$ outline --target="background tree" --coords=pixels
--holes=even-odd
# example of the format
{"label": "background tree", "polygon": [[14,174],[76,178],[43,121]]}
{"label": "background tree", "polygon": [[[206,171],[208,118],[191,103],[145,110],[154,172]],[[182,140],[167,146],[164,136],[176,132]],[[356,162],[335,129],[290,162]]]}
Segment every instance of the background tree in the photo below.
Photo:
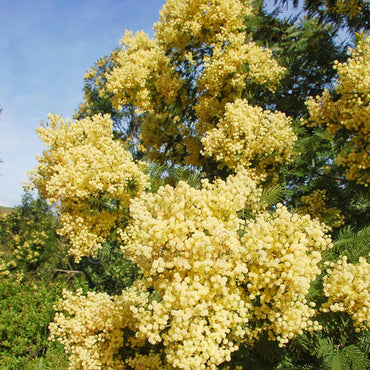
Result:
{"label": "background tree", "polygon": [[[338,27],[347,27],[350,33],[359,32],[363,32],[370,29],[370,7],[368,1],[358,0],[351,0],[347,1],[337,0],[305,0],[303,3],[303,9],[307,12],[309,17],[313,16],[317,16],[320,23],[330,23]],[[294,7],[301,5],[298,0],[288,1],[290,0],[282,0],[280,1],[275,1],[275,4],[279,2],[286,5],[292,3]]]}

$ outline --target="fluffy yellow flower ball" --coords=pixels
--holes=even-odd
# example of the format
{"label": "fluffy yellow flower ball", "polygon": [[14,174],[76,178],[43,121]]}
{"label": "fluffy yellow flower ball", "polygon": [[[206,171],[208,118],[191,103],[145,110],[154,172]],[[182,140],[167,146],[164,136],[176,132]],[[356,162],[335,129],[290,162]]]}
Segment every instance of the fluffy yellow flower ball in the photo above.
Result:
{"label": "fluffy yellow flower ball", "polygon": [[[131,201],[130,214],[134,221],[122,236],[125,243],[124,250],[143,270],[146,285],[154,289],[158,296],[146,307],[134,310],[134,317],[139,323],[138,339],[146,339],[152,344],[163,343],[167,361],[176,368],[187,369],[214,369],[223,362],[228,361],[243,341],[252,342],[266,329],[270,337],[283,345],[291,338],[306,329],[318,329],[318,324],[312,321],[315,311],[305,299],[311,283],[320,272],[317,265],[321,258],[321,251],[330,246],[330,238],[325,236],[325,227],[308,216],[294,215],[281,205],[272,215],[262,209],[258,201],[261,192],[245,170],[223,181],[218,180],[213,184],[204,181],[202,189],[195,189],[181,181],[176,188],[169,186],[160,188],[157,194],[145,194]],[[255,214],[255,220],[247,222],[239,217],[239,211],[245,208]]]}
{"label": "fluffy yellow flower ball", "polygon": [[239,99],[232,103],[226,104],[225,114],[223,118],[218,122],[217,127],[207,132],[205,137],[201,140],[204,146],[204,154],[212,157],[222,165],[234,170],[251,167],[257,169],[257,173],[262,174],[272,170],[276,165],[288,160],[292,153],[294,143],[296,139],[291,126],[291,120],[282,113],[278,112],[263,111],[262,108],[249,105],[247,100]]}
{"label": "fluffy yellow flower ball", "polygon": [[77,261],[83,256],[95,255],[103,242],[110,234],[113,227],[118,227],[119,221],[124,217],[130,198],[140,194],[149,186],[148,176],[143,173],[143,166],[134,162],[131,155],[120,142],[113,140],[112,123],[108,115],[97,115],[90,118],[73,121],[69,120],[65,121],[57,115],[50,115],[48,122],[38,129],[39,136],[48,147],[38,159],[39,164],[30,176],[32,186],[38,190],[40,195],[56,206],[57,211],[61,214],[60,221],[62,226],[60,233],[67,236],[71,242],[70,253],[74,255]]}
{"label": "fluffy yellow flower ball", "polygon": [[311,98],[307,103],[310,115],[310,120],[312,124],[327,127],[328,131],[333,139],[342,134],[346,135],[347,139],[345,144],[340,149],[340,153],[335,159],[338,165],[344,167],[346,172],[346,178],[357,182],[366,186],[370,183],[370,158],[369,153],[370,141],[370,36],[361,38],[356,48],[350,50],[351,57],[344,63],[337,63],[335,67],[338,71],[339,81],[335,88],[335,95],[339,95],[339,99],[334,99],[326,89],[322,96],[315,99]]}
{"label": "fluffy yellow flower ball", "polygon": [[351,316],[356,327],[356,331],[360,331],[361,328],[370,329],[370,265],[364,257],[360,258],[357,264],[347,263],[347,256],[343,256],[335,263],[331,263],[324,281],[324,293],[328,300],[322,307],[323,312],[346,312]]}
{"label": "fluffy yellow flower ball", "polygon": [[301,334],[306,329],[319,329],[318,323],[312,321],[311,317],[315,315],[315,311],[306,299],[311,284],[321,272],[317,264],[321,261],[321,251],[331,247],[331,239],[324,234],[328,230],[316,220],[311,220],[308,214],[304,216],[290,213],[285,207],[279,205],[273,214],[265,212],[261,214],[254,220],[247,223],[241,242],[245,250],[244,259],[247,263],[248,271],[245,282],[252,304],[251,311],[253,315],[252,319],[265,323],[255,327],[253,336],[257,334],[266,328],[270,338],[278,341],[282,346],[297,334]]}
{"label": "fluffy yellow flower ball", "polygon": [[[139,350],[146,343],[136,339],[133,334],[137,329],[137,322],[133,316],[131,307],[140,307],[148,304],[148,294],[138,287],[139,283],[122,292],[121,296],[110,296],[105,293],[89,292],[84,296],[81,289],[74,293],[64,290],[62,297],[55,306],[56,313],[53,322],[49,324],[50,340],[55,340],[63,344],[65,352],[69,355],[70,369],[94,369],[98,370],[107,369],[115,370],[120,369],[126,369],[126,360],[133,363],[139,361],[129,355],[132,351],[127,352],[127,359],[121,356],[123,348]],[[139,370],[143,368],[138,366],[133,368]],[[151,369],[161,369],[153,366]]]}

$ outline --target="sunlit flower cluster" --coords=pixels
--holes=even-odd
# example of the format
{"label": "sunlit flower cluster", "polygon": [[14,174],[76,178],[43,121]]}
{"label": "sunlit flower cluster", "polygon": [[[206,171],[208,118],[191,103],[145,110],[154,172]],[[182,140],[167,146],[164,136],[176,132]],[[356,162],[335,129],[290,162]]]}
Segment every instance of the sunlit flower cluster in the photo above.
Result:
{"label": "sunlit flower cluster", "polygon": [[339,75],[339,81],[335,88],[335,95],[339,95],[339,99],[334,99],[326,89],[322,96],[315,99],[311,98],[308,102],[308,107],[312,124],[323,126],[327,128],[330,134],[334,139],[344,133],[349,138],[344,145],[336,159],[337,165],[345,167],[347,179],[356,181],[360,184],[368,185],[370,181],[370,176],[369,172],[370,164],[369,148],[370,143],[370,36],[361,39],[356,48],[350,50],[351,56],[346,63],[337,63],[336,67]]}
{"label": "sunlit flower cluster", "polygon": [[232,103],[227,104],[224,118],[217,123],[217,128],[210,130],[202,140],[204,147],[204,154],[212,157],[223,165],[235,170],[251,167],[257,169],[258,173],[262,174],[274,169],[276,165],[288,160],[292,153],[294,142],[296,138],[291,127],[291,120],[282,113],[278,112],[263,111],[261,107],[253,107],[245,100],[240,99]]}
{"label": "sunlit flower cluster", "polygon": [[151,39],[141,31],[136,34],[127,33],[121,42],[123,47],[114,60],[116,66],[111,73],[107,73],[107,89],[111,95],[115,108],[120,108],[124,105],[132,105],[145,114],[141,132],[141,138],[150,158],[155,161],[164,157],[176,163],[202,166],[202,159],[200,153],[202,149],[200,138],[209,130],[214,128],[225,112],[225,105],[242,97],[249,84],[262,86],[273,91],[286,70],[273,59],[271,50],[259,46],[250,40],[245,33],[244,18],[252,13],[252,4],[248,1],[232,0],[222,1],[188,0],[184,1],[172,0],[164,4],[159,21],[155,26],[155,38]]}
{"label": "sunlit flower cluster", "polygon": [[[237,232],[242,222],[235,213],[249,203],[250,208],[257,204],[259,193],[254,182],[243,173],[229,179],[226,183],[219,180],[213,185],[204,180],[202,189],[198,190],[181,181],[175,189],[169,186],[160,188],[157,194],[146,194],[132,201],[130,209],[134,222],[123,236],[126,244],[125,250],[143,269],[148,286],[153,286],[159,295],[159,301],[154,300],[147,308],[136,310],[135,316],[140,322],[138,337],[147,338],[152,345],[163,341],[167,360],[174,368],[195,369],[212,368],[230,358],[231,353],[238,348],[237,343],[245,334],[242,324],[248,321],[249,311],[248,299],[242,288],[236,285],[236,279],[246,272],[245,263],[240,258],[242,250]],[[231,333],[231,328],[237,328],[236,333]]]}
{"label": "sunlit flower cluster", "polygon": [[362,0],[338,0],[332,1],[328,0],[320,1],[326,4],[324,5],[327,7],[326,11],[328,12],[332,12],[348,16],[350,19],[355,17],[359,15],[364,5],[364,1]]}
{"label": "sunlit flower cluster", "polygon": [[128,365],[130,369],[139,370],[173,370],[173,367],[166,362],[163,358],[163,352],[159,351],[150,350],[148,354],[135,353],[135,355],[127,359],[125,362]]}
{"label": "sunlit flower cluster", "polygon": [[299,208],[299,212],[303,214],[310,214],[314,218],[316,218],[325,223],[326,225],[334,227],[340,227],[344,222],[344,217],[341,213],[340,209],[333,207],[327,207],[326,202],[326,195],[327,191],[318,189],[309,194],[301,197],[301,202],[304,204]]}
{"label": "sunlit flower cluster", "polygon": [[39,135],[49,149],[43,151],[43,156],[38,158],[39,164],[30,177],[33,184],[44,198],[56,206],[57,210],[61,214],[60,219],[62,226],[60,233],[68,237],[72,245],[70,251],[78,260],[83,256],[95,255],[103,242],[113,227],[117,227],[117,223],[123,217],[130,198],[143,192],[148,185],[148,179],[140,167],[133,161],[131,156],[118,141],[113,141],[112,128],[112,122],[108,116],[97,115],[91,118],[74,121],[64,121],[56,115],[50,115],[48,123],[38,129]]}
{"label": "sunlit flower cluster", "polygon": [[208,45],[215,44],[225,45],[233,35],[237,35],[243,28],[244,16],[252,14],[252,7],[248,1],[232,0],[187,0],[183,1],[173,0],[168,0],[160,13],[160,18],[159,22],[155,24],[158,42],[166,47],[185,52],[186,47],[190,44],[194,44],[198,46],[204,44]]}
{"label": "sunlit flower cluster", "polygon": [[335,263],[330,263],[330,267],[327,272],[327,276],[324,279],[324,293],[328,300],[322,307],[323,312],[347,312],[352,318],[358,332],[361,328],[370,329],[370,265],[364,257],[360,257],[358,264],[347,263],[347,256],[342,256],[340,260]]}
{"label": "sunlit flower cluster", "polygon": [[[112,98],[112,102],[115,107],[119,109],[123,105],[132,104],[142,111],[152,111],[156,105],[155,93],[160,94],[167,104],[171,103],[177,95],[177,92],[181,86],[181,82],[176,77],[169,63],[169,59],[165,55],[163,51],[158,45],[155,40],[149,38],[147,34],[142,31],[138,32],[134,35],[127,30],[125,35],[120,41],[122,48],[115,57],[115,62],[116,66],[112,72],[107,75],[108,80],[107,89],[113,94]],[[154,85],[154,91],[150,88]]]}
{"label": "sunlit flower cluster", "polygon": [[270,90],[274,90],[276,86],[283,74],[284,68],[280,67],[272,57],[272,52],[268,49],[263,49],[252,42],[245,43],[245,34],[243,32],[225,47],[214,47],[212,56],[204,59],[204,70],[197,80],[199,87],[198,89],[200,94],[195,109],[200,121],[197,124],[198,132],[202,134],[213,127],[225,113],[225,107],[229,102],[233,102],[241,97],[248,81],[261,85],[266,85]]}
{"label": "sunlit flower cluster", "polygon": [[247,222],[241,242],[245,251],[243,258],[247,262],[248,272],[244,283],[247,287],[249,296],[253,303],[251,308],[252,319],[264,324],[255,325],[254,335],[267,329],[270,338],[278,341],[281,346],[285,344],[297,334],[301,334],[305,329],[319,329],[318,323],[311,320],[315,313],[314,305],[305,298],[309,291],[311,282],[321,273],[317,265],[321,260],[321,252],[331,247],[331,239],[325,235],[326,228],[316,220],[311,220],[308,215],[303,216],[291,213],[284,207],[279,205],[273,214],[265,212],[258,216],[252,221]]}
{"label": "sunlit flower cluster", "polygon": [[[55,306],[56,312],[53,322],[49,324],[50,334],[50,340],[56,340],[64,345],[65,352],[69,355],[70,369],[125,369],[126,365],[119,352],[123,347],[134,348],[144,346],[143,342],[132,336],[132,332],[136,330],[136,323],[129,306],[139,307],[147,303],[148,295],[133,287],[122,292],[121,296],[110,296],[105,293],[88,292],[85,296],[80,289],[74,294],[64,289],[62,297]],[[139,370],[140,366],[134,368]]]}
{"label": "sunlit flower cluster", "polygon": [[[309,216],[292,215],[282,206],[272,215],[262,209],[258,202],[260,192],[245,171],[229,178],[226,182],[219,180],[212,184],[205,181],[202,189],[194,189],[182,181],[175,189],[169,186],[160,188],[156,194],[145,194],[131,201],[130,214],[134,221],[123,235],[126,253],[143,269],[146,284],[157,292],[158,298],[145,307],[134,310],[134,315],[140,324],[137,338],[146,338],[151,344],[164,343],[167,362],[176,368],[191,369],[213,368],[229,359],[242,341],[252,342],[262,332],[267,330],[271,339],[277,339],[282,346],[291,338],[306,329],[320,328],[311,318],[316,312],[305,299],[311,283],[320,272],[317,264],[321,259],[321,251],[330,246],[330,239],[324,236],[325,228],[317,221],[310,220]],[[237,215],[244,207],[257,213],[254,221],[246,222]]]}

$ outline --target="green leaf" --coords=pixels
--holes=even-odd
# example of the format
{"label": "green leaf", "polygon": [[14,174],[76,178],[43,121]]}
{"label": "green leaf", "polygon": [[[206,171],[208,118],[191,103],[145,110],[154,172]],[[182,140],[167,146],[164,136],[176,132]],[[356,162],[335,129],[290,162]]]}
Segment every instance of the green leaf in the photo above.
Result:
{"label": "green leaf", "polygon": [[296,30],[297,30],[297,28],[295,24],[293,24],[293,25],[289,27],[286,29],[286,33],[289,34]]}
{"label": "green leaf", "polygon": [[300,36],[302,32],[301,31],[298,31],[288,34],[289,39],[290,38],[294,38],[299,36],[299,34]]}
{"label": "green leaf", "polygon": [[268,207],[270,207],[278,202],[282,202],[284,200],[285,192],[286,188],[280,185],[276,185],[270,187],[263,190],[263,192],[261,196],[261,202],[263,203],[267,203]]}
{"label": "green leaf", "polygon": [[350,368],[346,358],[340,350],[339,352],[339,348],[337,348],[335,353],[331,360],[331,370],[350,370]]}
{"label": "green leaf", "polygon": [[330,363],[330,361],[335,349],[331,338],[319,338],[318,342],[318,346],[316,351],[317,357],[323,359],[324,363]]}
{"label": "green leaf", "polygon": [[364,244],[362,243],[368,244],[370,241],[370,226],[366,226],[360,230],[356,233],[353,232],[350,227],[346,227],[342,229],[341,230],[338,235],[338,237],[334,244],[335,247],[341,247],[356,244]]}
{"label": "green leaf", "polygon": [[344,348],[343,348],[342,352],[345,357],[350,365],[352,370],[362,370],[368,368],[370,365],[370,361],[366,358],[364,353],[362,352],[360,348],[353,344],[352,344]]}

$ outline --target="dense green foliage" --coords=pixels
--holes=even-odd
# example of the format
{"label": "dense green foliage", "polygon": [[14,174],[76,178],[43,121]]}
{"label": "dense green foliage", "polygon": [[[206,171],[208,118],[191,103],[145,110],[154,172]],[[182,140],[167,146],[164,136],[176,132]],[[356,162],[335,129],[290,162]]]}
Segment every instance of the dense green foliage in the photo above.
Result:
{"label": "dense green foliage", "polygon": [[2,279],[0,286],[0,308],[1,312],[0,321],[0,368],[5,369],[58,369],[62,370],[67,368],[67,360],[63,353],[62,347],[48,341],[48,325],[54,315],[53,305],[55,301],[60,295],[63,287],[67,287],[67,284],[59,282],[47,282],[43,280],[28,281],[21,284],[15,281]]}

